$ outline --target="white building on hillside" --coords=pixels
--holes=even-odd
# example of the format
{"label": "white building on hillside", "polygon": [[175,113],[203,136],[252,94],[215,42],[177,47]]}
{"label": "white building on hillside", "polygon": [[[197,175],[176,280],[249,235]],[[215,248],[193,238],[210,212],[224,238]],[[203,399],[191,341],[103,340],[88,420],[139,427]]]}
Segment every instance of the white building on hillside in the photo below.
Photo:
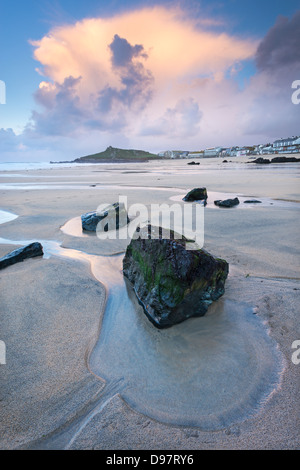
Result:
{"label": "white building on hillside", "polygon": [[300,152],[300,137],[293,137],[291,138],[280,139],[275,141],[274,140],[273,147],[275,153],[296,153]]}
{"label": "white building on hillside", "polygon": [[206,157],[218,157],[220,156],[222,151],[222,147],[217,147],[213,148],[209,148],[204,150],[204,152],[203,156]]}

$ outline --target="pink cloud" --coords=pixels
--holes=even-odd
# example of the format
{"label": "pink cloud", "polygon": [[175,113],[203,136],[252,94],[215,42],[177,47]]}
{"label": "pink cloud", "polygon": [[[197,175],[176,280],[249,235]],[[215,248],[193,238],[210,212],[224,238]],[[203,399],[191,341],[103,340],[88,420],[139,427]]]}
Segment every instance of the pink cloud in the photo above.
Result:
{"label": "pink cloud", "polygon": [[[126,128],[132,137],[143,134],[139,124],[149,118],[148,130],[162,121],[167,132],[182,123],[181,136],[186,128],[187,135],[194,135],[199,121],[189,129],[184,123],[184,115],[189,120],[190,112],[180,110],[184,104],[194,102],[194,114],[198,119],[201,114],[197,100],[201,96],[193,84],[198,76],[207,76],[215,83],[220,83],[228,69],[253,56],[257,46],[256,41],[237,38],[224,33],[211,32],[207,30],[208,25],[215,24],[214,20],[187,17],[179,8],[168,9],[163,7],[154,7],[129,12],[109,18],[95,18],[85,19],[72,25],[61,26],[50,31],[48,35],[32,43],[35,49],[34,55],[39,64],[39,73],[44,70],[45,78],[36,95],[39,103],[46,105],[50,125],[56,109],[63,115],[63,108],[58,106],[61,102],[62,88],[69,77],[73,77],[72,92],[65,97],[76,101],[76,107],[80,110],[81,124],[101,130],[106,129]],[[34,118],[38,124],[43,117],[43,113],[35,113]],[[65,101],[66,110],[74,110],[74,106]],[[69,132],[77,130],[70,124]],[[50,103],[54,109],[49,116]],[[206,30],[201,28],[201,24],[205,24]],[[65,133],[66,125],[60,129]],[[55,122],[51,129],[55,128]]]}

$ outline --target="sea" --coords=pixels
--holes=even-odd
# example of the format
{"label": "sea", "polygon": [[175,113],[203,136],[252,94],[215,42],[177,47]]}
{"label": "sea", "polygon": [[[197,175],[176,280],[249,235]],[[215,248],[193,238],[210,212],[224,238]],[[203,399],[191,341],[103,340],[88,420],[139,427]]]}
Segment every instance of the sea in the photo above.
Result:
{"label": "sea", "polygon": [[40,162],[0,162],[0,172],[13,171],[33,170],[46,169],[61,167],[72,167],[81,165],[78,163],[72,163],[71,161],[69,162],[60,163]]}

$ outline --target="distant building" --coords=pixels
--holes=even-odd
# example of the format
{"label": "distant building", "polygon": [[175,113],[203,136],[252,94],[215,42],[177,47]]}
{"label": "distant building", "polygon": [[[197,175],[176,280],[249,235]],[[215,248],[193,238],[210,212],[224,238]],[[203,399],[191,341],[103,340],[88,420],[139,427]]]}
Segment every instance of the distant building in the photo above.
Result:
{"label": "distant building", "polygon": [[251,151],[247,148],[244,147],[242,148],[237,149],[236,154],[237,157],[242,156],[248,155],[250,152]]}
{"label": "distant building", "polygon": [[171,159],[184,158],[188,158],[189,153],[188,151],[176,150],[167,150],[165,151],[159,152],[158,155],[159,156],[163,158]]}
{"label": "distant building", "polygon": [[204,152],[203,156],[209,158],[215,157],[219,157],[221,155],[223,148],[221,147],[216,147],[214,148],[209,148],[204,150]]}
{"label": "distant building", "polygon": [[263,145],[260,151],[260,154],[273,154],[275,151],[272,145],[265,145],[264,147]]}
{"label": "distant building", "polygon": [[167,159],[174,158],[173,156],[173,152],[169,150],[167,150],[165,151],[159,152],[158,155],[159,156]]}
{"label": "distant building", "polygon": [[296,139],[297,141],[297,137],[293,137],[291,138],[279,139],[275,141],[274,140],[273,147],[276,148],[280,149],[278,148],[286,147],[293,144]]}
{"label": "distant building", "polygon": [[224,158],[225,157],[230,157],[231,155],[231,148],[222,148],[222,152],[221,150],[220,156]]}
{"label": "distant building", "polygon": [[262,145],[256,145],[255,147],[254,145],[253,155],[257,155],[260,154],[260,151],[262,147]]}
{"label": "distant building", "polygon": [[300,152],[300,137],[291,137],[293,138],[288,137],[290,138],[281,139],[274,141],[273,146],[273,148],[275,153],[296,153]]}
{"label": "distant building", "polygon": [[233,157],[237,156],[237,152],[239,148],[240,147],[232,147],[229,149],[228,150],[227,156],[229,156]]}
{"label": "distant building", "polygon": [[188,157],[189,158],[194,158],[203,157],[204,153],[204,151],[197,151],[199,152],[195,151],[196,152],[192,151],[194,152],[189,152]]}

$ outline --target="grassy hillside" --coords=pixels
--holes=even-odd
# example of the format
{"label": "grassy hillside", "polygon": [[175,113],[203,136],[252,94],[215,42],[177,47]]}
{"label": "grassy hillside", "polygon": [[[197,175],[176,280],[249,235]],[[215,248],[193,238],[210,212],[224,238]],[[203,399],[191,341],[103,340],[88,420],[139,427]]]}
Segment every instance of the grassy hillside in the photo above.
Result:
{"label": "grassy hillside", "polygon": [[129,149],[131,150],[114,148],[110,146],[105,151],[98,153],[78,158],[73,162],[86,163],[96,163],[101,161],[105,162],[140,161],[159,159],[158,155],[147,152],[146,151]]}

